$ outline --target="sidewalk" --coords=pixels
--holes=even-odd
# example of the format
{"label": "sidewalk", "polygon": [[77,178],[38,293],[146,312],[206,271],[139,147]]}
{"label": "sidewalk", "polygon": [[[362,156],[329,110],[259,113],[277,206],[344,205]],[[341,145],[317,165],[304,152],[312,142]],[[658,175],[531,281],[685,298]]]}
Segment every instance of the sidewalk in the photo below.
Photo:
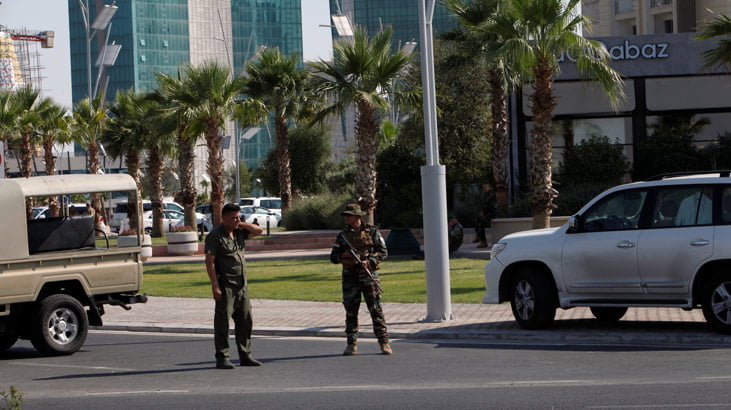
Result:
{"label": "sidewalk", "polygon": [[[731,345],[731,336],[713,333],[707,325],[700,310],[686,311],[674,308],[631,308],[622,320],[614,324],[599,323],[587,308],[577,308],[557,311],[555,324],[551,329],[538,331],[522,330],[515,321],[509,305],[452,304],[451,308],[454,320],[434,323],[422,321],[428,312],[426,304],[389,303],[386,292],[383,307],[391,339],[444,339],[502,344],[523,343],[542,345],[610,345],[649,346],[678,348],[723,347]],[[134,305],[129,312],[115,306],[107,308],[102,329],[115,330],[187,333],[213,333],[213,299],[151,297],[146,304]],[[344,337],[344,309],[339,302],[314,302],[253,299],[252,304],[255,335]],[[303,258],[326,258],[330,250],[310,250],[261,252],[247,252],[247,260]],[[180,263],[203,263],[203,254],[183,257],[153,257],[145,265]],[[470,243],[464,245],[454,256],[487,259],[489,252]],[[372,327],[364,302],[360,311],[361,337],[373,338]]]}

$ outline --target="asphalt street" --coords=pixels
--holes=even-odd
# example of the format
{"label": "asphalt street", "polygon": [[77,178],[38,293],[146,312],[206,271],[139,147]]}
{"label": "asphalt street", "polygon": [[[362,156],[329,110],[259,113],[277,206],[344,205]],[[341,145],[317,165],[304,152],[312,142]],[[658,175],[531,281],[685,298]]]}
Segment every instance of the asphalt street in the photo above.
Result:
{"label": "asphalt street", "polygon": [[731,379],[729,350],[724,348],[670,347],[665,348],[531,345],[435,340],[395,340],[393,356],[381,356],[374,340],[361,340],[360,355],[348,358],[341,355],[344,345],[341,339],[296,337],[255,337],[254,354],[264,365],[258,368],[214,369],[211,335],[110,332],[91,332],[85,347],[73,356],[43,358],[23,340],[0,359],[0,390],[13,385],[25,393],[25,409],[113,409],[146,408],[164,409],[233,408],[357,408],[431,409],[436,408],[549,408],[636,409],[667,408],[731,408],[731,398],[727,386]]}

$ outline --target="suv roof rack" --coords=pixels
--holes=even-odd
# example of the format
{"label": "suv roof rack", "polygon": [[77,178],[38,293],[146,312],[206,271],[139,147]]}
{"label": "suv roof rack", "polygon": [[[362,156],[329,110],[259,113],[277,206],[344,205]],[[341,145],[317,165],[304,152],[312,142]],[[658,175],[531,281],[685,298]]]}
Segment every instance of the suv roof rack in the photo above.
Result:
{"label": "suv roof rack", "polygon": [[731,170],[708,170],[706,171],[688,171],[671,173],[659,174],[646,179],[649,181],[654,181],[669,178],[687,176],[698,175],[717,174],[721,177],[731,177]]}

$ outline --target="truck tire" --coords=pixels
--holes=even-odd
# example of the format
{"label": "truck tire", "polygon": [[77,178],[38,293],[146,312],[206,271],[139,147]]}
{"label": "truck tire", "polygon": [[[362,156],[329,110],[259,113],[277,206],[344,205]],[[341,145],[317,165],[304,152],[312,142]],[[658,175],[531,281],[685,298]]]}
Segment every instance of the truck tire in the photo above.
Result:
{"label": "truck tire", "polygon": [[701,297],[702,310],[705,318],[711,327],[717,332],[724,334],[731,334],[731,275],[727,274],[717,274],[711,277],[704,284]]}
{"label": "truck tire", "polygon": [[540,329],[549,327],[553,323],[557,306],[555,289],[547,275],[538,271],[527,270],[517,273],[513,285],[511,300],[511,307],[516,320],[522,328],[529,329]]}
{"label": "truck tire", "polygon": [[18,335],[2,334],[0,332],[0,353],[4,352],[11,348],[16,342],[18,339]]}
{"label": "truck tire", "polygon": [[38,351],[45,355],[70,355],[79,350],[84,343],[87,336],[89,326],[86,311],[78,300],[66,294],[56,294],[47,297],[40,302],[35,310],[32,320],[31,342]]}

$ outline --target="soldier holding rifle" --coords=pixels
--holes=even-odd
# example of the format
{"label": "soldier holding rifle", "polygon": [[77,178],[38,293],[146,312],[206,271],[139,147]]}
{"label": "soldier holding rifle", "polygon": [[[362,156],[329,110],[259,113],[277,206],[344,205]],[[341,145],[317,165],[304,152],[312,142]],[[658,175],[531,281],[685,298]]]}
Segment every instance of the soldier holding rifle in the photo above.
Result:
{"label": "soldier holding rifle", "polygon": [[385,241],[376,227],[364,224],[361,218],[365,213],[358,204],[349,204],[341,214],[345,218],[346,227],[338,236],[330,254],[331,263],[343,265],[342,276],[343,302],[346,312],[346,325],[347,347],[343,354],[352,355],[357,353],[358,324],[358,312],[361,302],[361,293],[365,301],[373,322],[374,333],[378,339],[382,354],[389,355],[393,353],[389,342],[385,320],[380,302],[381,289],[377,273],[381,261],[387,257],[387,252]]}

